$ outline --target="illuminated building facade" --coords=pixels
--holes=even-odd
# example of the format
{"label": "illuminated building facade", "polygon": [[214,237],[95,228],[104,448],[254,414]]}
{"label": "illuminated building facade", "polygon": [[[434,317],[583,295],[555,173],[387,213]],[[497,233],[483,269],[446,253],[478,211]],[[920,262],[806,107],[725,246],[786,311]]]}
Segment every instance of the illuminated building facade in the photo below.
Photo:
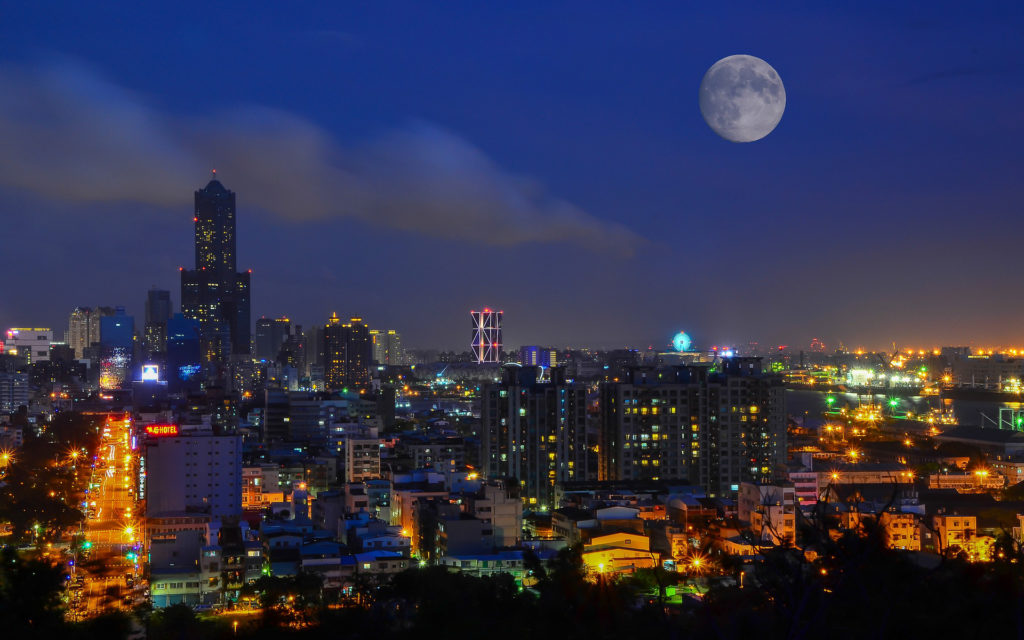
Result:
{"label": "illuminated building facade", "polygon": [[73,349],[77,359],[86,358],[86,349],[100,342],[100,319],[105,316],[114,315],[115,309],[108,307],[76,307],[69,316],[68,331],[65,342]]}
{"label": "illuminated building facade", "polygon": [[524,366],[538,366],[548,368],[558,366],[558,353],[556,349],[534,346],[523,346],[520,350],[520,363]]}
{"label": "illuminated building facade", "polygon": [[485,475],[492,478],[515,478],[520,484],[520,494],[526,504],[535,509],[554,508],[554,484],[561,482],[591,479],[587,431],[586,389],[584,385],[566,383],[562,368],[551,369],[549,381],[540,381],[536,367],[505,367],[503,382],[496,384],[485,384],[481,390],[481,428],[482,448],[481,461]]}
{"label": "illuminated building facade", "polygon": [[135,341],[134,322],[134,317],[127,315],[123,307],[117,307],[113,315],[105,315],[100,318],[100,369],[99,384],[102,389],[113,389],[122,388],[129,380],[129,373],[133,363]]}
{"label": "illuminated building facade", "polygon": [[471,311],[473,330],[473,338],[471,346],[475,361],[480,364],[487,363],[497,363],[501,361],[502,338],[502,324],[503,312],[486,308],[482,311]]}
{"label": "illuminated building facade", "polygon": [[235,194],[224,187],[215,177],[202,189],[195,192],[195,270],[181,270],[181,307],[185,316],[197,320],[201,326],[203,355],[206,361],[225,361],[231,355],[250,354],[251,322],[250,284],[251,272],[236,272],[236,243]]}
{"label": "illuminated building facade", "polygon": [[712,496],[734,495],[742,481],[770,483],[786,455],[784,392],[780,378],[763,374],[759,358],[730,358],[723,361],[715,371],[709,366],[680,366],[664,368],[632,368],[623,382],[604,383],[601,390],[601,419],[599,441],[599,478],[603,480],[684,479],[701,486]]}
{"label": "illuminated building facade", "polygon": [[49,328],[19,328],[8,328],[4,340],[4,353],[25,357],[28,364],[50,360],[50,347],[53,342],[53,330]]}
{"label": "illuminated building facade", "polygon": [[377,330],[371,330],[370,333],[373,344],[373,359],[378,365],[393,366],[403,365],[406,363],[404,353],[402,349],[400,334],[395,330],[389,330],[385,331]]}
{"label": "illuminated building facade", "polygon": [[332,389],[341,389],[350,386],[360,388],[368,387],[370,383],[369,367],[373,356],[373,347],[369,329],[360,317],[352,317],[348,323],[342,323],[334,313],[326,325],[324,332],[325,372],[327,388]]}

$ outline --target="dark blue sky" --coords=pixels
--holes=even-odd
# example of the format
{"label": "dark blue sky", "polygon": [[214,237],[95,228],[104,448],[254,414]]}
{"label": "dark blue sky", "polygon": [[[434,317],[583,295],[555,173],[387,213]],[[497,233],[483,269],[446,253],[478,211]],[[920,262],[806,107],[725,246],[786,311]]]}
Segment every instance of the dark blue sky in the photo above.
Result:
{"label": "dark blue sky", "polygon": [[[334,312],[363,315],[373,326],[398,328],[409,346],[462,347],[469,337],[468,309],[490,304],[506,311],[506,344],[661,346],[681,327],[702,343],[809,343],[812,337],[846,345],[1024,344],[1024,280],[1020,265],[1024,80],[1024,18],[1020,4],[931,3],[895,8],[888,3],[707,4],[699,10],[672,2],[635,7],[609,3],[515,3],[515,10],[474,3],[372,3],[342,7],[190,3],[155,10],[140,4],[33,3],[0,10],[0,271],[0,325],[64,325],[73,305],[123,304],[140,317],[147,287],[169,288],[178,303],[177,266],[191,264],[191,192],[205,183],[211,167],[239,197],[239,265],[253,268],[254,315],[288,315],[307,325]],[[781,74],[788,98],[779,128],[762,141],[737,145],[718,138],[701,120],[696,91],[707,67],[736,52],[763,57]]]}

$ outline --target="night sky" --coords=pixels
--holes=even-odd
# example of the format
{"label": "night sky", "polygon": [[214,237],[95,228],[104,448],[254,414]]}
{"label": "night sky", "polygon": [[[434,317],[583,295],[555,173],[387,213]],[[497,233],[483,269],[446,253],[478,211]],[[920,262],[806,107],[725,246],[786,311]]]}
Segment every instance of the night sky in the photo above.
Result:
{"label": "night sky", "polygon": [[[514,3],[515,11],[483,3],[386,3],[274,3],[275,9],[256,9],[257,3],[102,4],[3,3],[0,22],[0,327],[50,325],[62,333],[73,306],[125,305],[141,327],[145,290],[156,284],[180,303],[178,267],[192,265],[192,193],[207,182],[211,167],[238,198],[238,268],[253,268],[253,317],[286,315],[307,326],[330,314],[361,314],[372,327],[399,329],[407,347],[467,347],[470,309],[488,305],[505,310],[506,344],[663,346],[682,328],[701,345],[747,343],[806,345],[816,336],[832,346],[1024,345],[1024,275],[1021,271],[1024,116],[1024,11],[1021,4],[924,3],[912,8],[880,2],[792,4],[656,3]],[[717,137],[701,119],[696,93],[705,70],[720,58],[741,52],[763,58],[779,72],[787,90],[787,110],[776,130],[758,143],[734,144]]]}

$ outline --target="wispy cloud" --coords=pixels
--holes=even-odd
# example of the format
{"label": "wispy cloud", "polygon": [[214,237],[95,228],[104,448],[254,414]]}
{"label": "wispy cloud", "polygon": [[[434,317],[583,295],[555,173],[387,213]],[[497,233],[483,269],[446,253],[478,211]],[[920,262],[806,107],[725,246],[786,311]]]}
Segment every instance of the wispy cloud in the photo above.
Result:
{"label": "wispy cloud", "polygon": [[538,181],[506,172],[475,146],[451,132],[426,123],[392,130],[365,144],[347,148],[321,127],[293,113],[247,105],[207,115],[187,117],[162,111],[139,94],[108,81],[83,66],[65,62],[37,67],[0,66],[0,184],[71,202],[134,202],[180,208],[207,168],[216,167],[227,186],[240,193],[240,206],[250,203],[287,219],[304,221],[341,217],[410,232],[489,245],[515,245],[525,243],[567,243],[628,254],[645,241],[627,228],[600,219],[565,200],[548,194]]}

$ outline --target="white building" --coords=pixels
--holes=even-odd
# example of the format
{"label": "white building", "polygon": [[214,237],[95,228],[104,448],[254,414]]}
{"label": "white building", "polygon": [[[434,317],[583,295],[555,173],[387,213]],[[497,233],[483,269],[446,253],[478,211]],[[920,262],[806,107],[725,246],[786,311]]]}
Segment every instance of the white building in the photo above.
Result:
{"label": "white building", "polygon": [[345,469],[346,483],[359,483],[379,478],[381,466],[380,459],[380,440],[375,438],[346,437],[345,442],[345,448],[346,462]]}
{"label": "white building", "polygon": [[739,520],[749,523],[752,531],[761,541],[777,544],[785,542],[794,543],[796,531],[795,518],[796,499],[794,486],[790,483],[766,484],[744,482],[740,484],[738,498],[738,516]]}
{"label": "white building", "polygon": [[[207,513],[215,520],[239,516],[241,512],[241,435],[214,435],[210,432],[180,432],[176,430],[165,430],[166,435],[148,437],[145,442],[147,518],[163,513],[198,512]],[[150,425],[149,430],[166,425]]]}
{"label": "white building", "polygon": [[404,352],[401,346],[401,341],[400,334],[395,330],[389,330],[385,331],[377,330],[371,330],[370,333],[373,343],[373,348],[374,360],[380,365],[394,366],[406,364]]}
{"label": "white building", "polygon": [[48,328],[9,328],[6,333],[2,351],[7,354],[25,356],[29,364],[35,362],[48,361],[50,357],[50,346],[54,339],[53,329]]}

